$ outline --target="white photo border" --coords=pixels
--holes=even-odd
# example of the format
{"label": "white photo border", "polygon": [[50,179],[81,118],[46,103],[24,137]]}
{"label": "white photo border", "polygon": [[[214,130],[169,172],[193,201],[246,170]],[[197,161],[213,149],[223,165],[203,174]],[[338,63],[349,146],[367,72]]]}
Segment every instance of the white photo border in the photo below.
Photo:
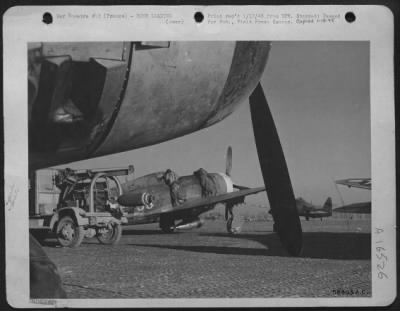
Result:
{"label": "white photo border", "polygon": [[[27,43],[49,41],[100,41],[231,40],[294,41],[370,41],[371,146],[372,180],[372,226],[371,231],[372,297],[342,298],[290,298],[178,299],[77,299],[55,300],[47,307],[143,307],[210,306],[217,307],[240,306],[244,307],[339,306],[369,306],[390,304],[396,298],[396,241],[395,162],[394,73],[394,19],[391,11],[384,6],[360,5],[315,5],[297,6],[58,6],[20,6],[10,8],[3,16],[4,116],[5,152],[6,268],[7,302],[14,307],[44,307],[47,303],[34,302],[29,299],[28,193],[28,160],[27,93]],[[270,14],[339,14],[339,18],[333,23],[317,24],[279,24],[266,27],[255,25],[236,25],[196,23],[193,17],[196,11],[201,11],[207,19],[207,14],[252,13],[266,12]],[[98,14],[105,12],[117,14],[122,12],[135,13],[139,12],[172,14],[174,19],[182,20],[184,24],[167,24],[161,19],[136,20],[132,19],[110,19],[56,18],[60,15]],[[375,247],[379,241],[383,241],[388,259],[385,268],[388,279],[379,277],[380,261]],[[50,12],[54,17],[53,23],[49,25],[42,23],[43,12]],[[348,23],[344,17],[345,13],[350,11],[356,15],[356,22]],[[379,207],[385,208],[384,213]]]}

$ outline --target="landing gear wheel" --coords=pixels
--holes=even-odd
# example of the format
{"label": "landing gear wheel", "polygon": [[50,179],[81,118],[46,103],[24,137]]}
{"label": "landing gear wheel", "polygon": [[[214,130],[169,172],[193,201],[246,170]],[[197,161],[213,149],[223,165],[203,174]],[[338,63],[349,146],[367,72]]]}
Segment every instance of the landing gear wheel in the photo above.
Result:
{"label": "landing gear wheel", "polygon": [[82,226],[78,226],[74,219],[69,216],[62,217],[57,226],[57,234],[58,242],[64,247],[72,247],[70,248],[78,247],[82,242],[84,238],[84,230]]}
{"label": "landing gear wheel", "polygon": [[227,231],[229,234],[233,234],[232,226],[233,220],[233,218],[229,218],[227,222]]}
{"label": "landing gear wheel", "polygon": [[122,227],[120,224],[114,223],[107,228],[101,228],[105,231],[103,232],[98,233],[96,237],[100,243],[110,245],[117,244],[119,241],[122,235]]}
{"label": "landing gear wheel", "polygon": [[165,233],[171,233],[175,231],[175,222],[173,218],[161,218],[160,221],[160,226],[161,230]]}

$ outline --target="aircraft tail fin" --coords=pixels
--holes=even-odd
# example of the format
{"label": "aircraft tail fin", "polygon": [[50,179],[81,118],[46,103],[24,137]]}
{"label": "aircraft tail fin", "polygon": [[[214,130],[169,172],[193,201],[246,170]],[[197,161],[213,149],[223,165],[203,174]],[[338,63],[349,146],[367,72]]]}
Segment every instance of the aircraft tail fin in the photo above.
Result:
{"label": "aircraft tail fin", "polygon": [[296,198],[296,202],[300,204],[301,205],[305,205],[306,201],[301,197],[297,197],[299,198]]}
{"label": "aircraft tail fin", "polygon": [[332,213],[332,201],[331,197],[328,197],[323,206],[323,209],[327,211],[328,211],[328,212],[331,217]]}

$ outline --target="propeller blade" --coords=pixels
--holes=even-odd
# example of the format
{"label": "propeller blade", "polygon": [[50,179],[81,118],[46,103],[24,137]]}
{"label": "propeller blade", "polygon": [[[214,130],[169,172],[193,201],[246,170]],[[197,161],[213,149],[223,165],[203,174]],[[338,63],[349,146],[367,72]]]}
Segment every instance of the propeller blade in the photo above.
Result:
{"label": "propeller blade", "polygon": [[333,177],[331,177],[332,180],[336,190],[339,196],[341,202],[341,206],[344,206],[345,205],[344,200],[338,187],[338,185],[335,181]]}
{"label": "propeller blade", "polygon": [[232,164],[232,149],[230,145],[227,149],[226,160],[226,169],[225,173],[227,176],[231,176]]}
{"label": "propeller blade", "polygon": [[[225,170],[225,174],[231,177],[232,165],[232,148],[230,145],[227,150],[226,148],[226,155]],[[229,222],[229,209],[228,204],[230,203],[226,203],[225,206],[225,220],[228,221],[227,228],[228,228],[228,232],[231,230],[229,229],[231,224]],[[234,185],[233,187],[235,187]]]}
{"label": "propeller blade", "polygon": [[265,185],[271,208],[271,213],[275,223],[276,230],[282,243],[290,255],[296,256],[300,254],[302,247],[302,229],[296,206],[295,198],[287,166],[283,151],[274,121],[262,88],[261,84],[258,84],[249,99],[255,139],[258,155]]}

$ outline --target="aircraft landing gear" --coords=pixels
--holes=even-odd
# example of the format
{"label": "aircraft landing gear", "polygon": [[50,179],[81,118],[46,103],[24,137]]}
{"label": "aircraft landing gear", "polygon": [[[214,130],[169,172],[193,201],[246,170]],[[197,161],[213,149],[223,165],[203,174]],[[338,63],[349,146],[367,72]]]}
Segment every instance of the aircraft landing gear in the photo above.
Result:
{"label": "aircraft landing gear", "polygon": [[161,230],[165,233],[171,233],[175,231],[175,222],[173,218],[168,216],[163,215],[165,216],[163,217],[161,217],[160,220],[160,226]]}
{"label": "aircraft landing gear", "polygon": [[233,218],[229,218],[227,222],[227,231],[229,234],[233,234],[232,226]]}
{"label": "aircraft landing gear", "polygon": [[234,217],[233,210],[234,204],[231,202],[227,202],[225,208],[225,218],[227,222],[227,231],[229,234],[233,234],[232,225]]}

